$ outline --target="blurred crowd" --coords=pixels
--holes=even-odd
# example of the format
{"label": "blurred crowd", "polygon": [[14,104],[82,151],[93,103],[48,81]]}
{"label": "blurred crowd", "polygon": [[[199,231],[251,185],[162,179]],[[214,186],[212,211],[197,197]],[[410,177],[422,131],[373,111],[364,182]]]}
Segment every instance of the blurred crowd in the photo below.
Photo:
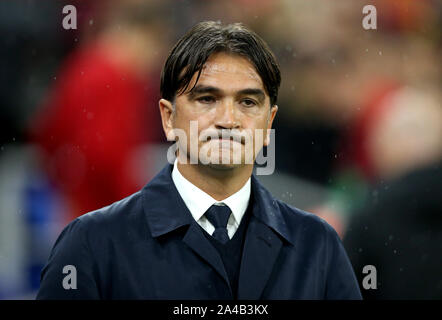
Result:
{"label": "blurred crowd", "polygon": [[[244,23],[266,40],[277,57],[282,71],[282,81],[278,101],[279,111],[274,123],[276,143],[276,173],[262,179],[276,197],[320,216],[332,225],[342,239],[362,285],[364,265],[374,265],[377,269],[377,289],[360,289],[366,299],[442,299],[442,143],[441,2],[434,0],[347,0],[339,1],[313,0],[143,1],[139,0],[61,1],[19,1],[0,2],[0,299],[32,298],[38,288],[40,271],[59,232],[69,221],[82,214],[110,204],[142,188],[165,162],[166,139],[162,135],[158,108],[160,72],[169,50],[186,29],[203,20]],[[64,30],[62,8],[68,4],[76,6],[78,21],[76,30]],[[362,7],[373,4],[377,11],[377,30],[364,30]]]}

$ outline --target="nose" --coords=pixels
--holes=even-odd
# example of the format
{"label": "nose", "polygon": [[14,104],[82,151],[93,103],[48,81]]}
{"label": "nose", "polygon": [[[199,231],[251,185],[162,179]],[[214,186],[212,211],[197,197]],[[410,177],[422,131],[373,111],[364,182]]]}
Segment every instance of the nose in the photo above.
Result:
{"label": "nose", "polygon": [[226,100],[217,107],[216,114],[215,125],[217,129],[236,129],[240,127],[239,122],[237,118],[237,111],[233,101],[229,100]]}

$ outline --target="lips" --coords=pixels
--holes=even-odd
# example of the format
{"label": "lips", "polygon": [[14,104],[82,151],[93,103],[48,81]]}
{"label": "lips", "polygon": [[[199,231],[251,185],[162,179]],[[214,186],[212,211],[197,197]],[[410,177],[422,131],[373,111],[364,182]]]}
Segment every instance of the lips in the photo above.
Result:
{"label": "lips", "polygon": [[245,141],[244,137],[236,138],[231,137],[227,139],[219,138],[214,138],[212,139],[212,137],[207,137],[206,143],[212,140],[216,141],[219,141],[220,143],[225,142],[234,142],[244,144],[245,142]]}
{"label": "lips", "polygon": [[229,137],[226,139],[221,136],[222,137],[213,138],[210,136],[208,136],[205,141],[206,142],[208,142],[212,140],[218,140],[219,142],[228,141],[236,142],[238,143],[245,144],[245,138],[243,136],[233,137]]}

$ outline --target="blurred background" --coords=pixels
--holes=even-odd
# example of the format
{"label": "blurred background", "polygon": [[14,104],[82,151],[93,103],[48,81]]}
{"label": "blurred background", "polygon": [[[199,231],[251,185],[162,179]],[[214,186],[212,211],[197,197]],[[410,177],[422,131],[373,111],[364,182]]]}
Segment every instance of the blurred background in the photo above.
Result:
{"label": "blurred background", "polygon": [[[282,69],[282,83],[278,101],[279,111],[274,123],[276,143],[276,172],[272,175],[258,177],[276,197],[292,205],[320,216],[333,226],[343,241],[366,299],[442,299],[442,211],[441,2],[436,0],[329,1],[325,0],[230,0],[226,1],[48,0],[0,1],[0,299],[33,299],[39,287],[40,272],[58,235],[64,226],[79,215],[100,208],[139,190],[165,165],[167,144],[161,129],[158,107],[160,72],[170,49],[189,27],[203,20],[218,20],[224,23],[243,22],[266,40],[276,55]],[[369,3],[377,8],[377,30],[364,30],[362,8]],[[377,270],[376,289],[367,290],[362,287],[364,265],[374,265]],[[73,5],[77,12],[77,29],[63,29],[64,5]]]}

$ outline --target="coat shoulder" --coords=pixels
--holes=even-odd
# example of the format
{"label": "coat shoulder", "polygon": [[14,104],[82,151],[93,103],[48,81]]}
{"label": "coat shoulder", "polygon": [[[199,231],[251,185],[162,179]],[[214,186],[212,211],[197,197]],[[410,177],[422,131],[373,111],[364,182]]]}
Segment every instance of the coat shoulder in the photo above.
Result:
{"label": "coat shoulder", "polygon": [[134,193],[127,197],[113,203],[109,205],[90,212],[88,212],[78,217],[83,223],[104,222],[106,221],[111,222],[117,220],[118,222],[126,216],[134,213],[138,208],[138,210],[142,209],[141,203],[141,199],[140,190],[139,192]]}
{"label": "coat shoulder", "polygon": [[78,222],[89,237],[94,239],[100,242],[104,239],[111,237],[115,239],[122,237],[127,238],[129,232],[133,236],[134,236],[145,231],[146,223],[142,202],[141,192],[139,191],[123,199],[113,203],[105,207],[86,213],[80,216],[71,223]]}
{"label": "coat shoulder", "polygon": [[279,200],[276,200],[277,205],[283,219],[287,225],[290,231],[291,237],[296,237],[302,234],[309,237],[317,237],[334,238],[338,237],[338,236],[334,228],[323,219],[316,215],[285,203]]}

